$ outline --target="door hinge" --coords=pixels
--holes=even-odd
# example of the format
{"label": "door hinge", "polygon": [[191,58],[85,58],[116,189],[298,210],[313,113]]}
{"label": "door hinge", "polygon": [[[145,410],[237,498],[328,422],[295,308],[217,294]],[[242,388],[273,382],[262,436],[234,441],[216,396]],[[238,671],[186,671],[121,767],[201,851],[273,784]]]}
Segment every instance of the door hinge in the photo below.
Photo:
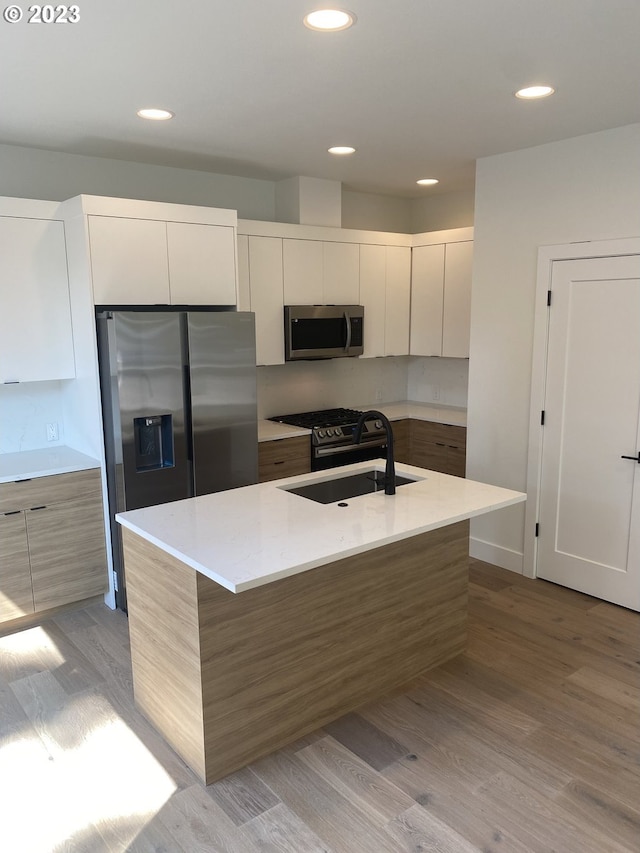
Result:
{"label": "door hinge", "polygon": [[545,423],[545,410],[542,410],[541,413],[541,422],[540,420],[541,425],[544,425]]}
{"label": "door hinge", "polygon": [[113,577],[114,591],[117,592],[119,591],[118,582],[118,577],[116,572],[115,569],[112,573]]}
{"label": "door hinge", "polygon": [[547,295],[547,306],[551,306],[551,290],[548,290]]}
{"label": "door hinge", "polygon": [[539,537],[539,523],[536,523],[535,528],[535,537]]}

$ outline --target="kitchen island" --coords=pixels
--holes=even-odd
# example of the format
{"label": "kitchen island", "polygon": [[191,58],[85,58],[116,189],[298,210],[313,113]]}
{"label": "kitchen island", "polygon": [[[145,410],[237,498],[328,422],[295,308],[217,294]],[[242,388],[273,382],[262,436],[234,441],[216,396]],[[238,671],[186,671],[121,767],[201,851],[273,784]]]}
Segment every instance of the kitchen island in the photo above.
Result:
{"label": "kitchen island", "polygon": [[384,462],[367,462],[118,514],[123,529],[135,702],[206,785],[375,698],[402,687],[425,671],[462,652],[466,637],[468,518],[524,501],[525,494],[405,465],[396,465],[396,472],[411,481],[390,497],[380,491],[322,505],[288,489],[365,471],[384,471]]}

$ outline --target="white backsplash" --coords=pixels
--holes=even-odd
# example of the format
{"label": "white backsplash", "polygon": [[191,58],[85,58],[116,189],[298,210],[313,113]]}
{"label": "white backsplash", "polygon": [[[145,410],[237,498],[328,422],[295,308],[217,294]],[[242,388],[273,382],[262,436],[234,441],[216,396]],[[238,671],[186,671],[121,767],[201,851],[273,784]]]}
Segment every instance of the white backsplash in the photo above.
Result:
{"label": "white backsplash", "polygon": [[[0,453],[9,453],[56,447],[65,443],[61,386],[61,382],[51,381],[49,382],[32,382],[0,386]],[[47,424],[56,424],[59,438],[55,441],[47,441]]]}
{"label": "white backsplash", "polygon": [[[264,418],[297,412],[339,407],[357,408],[381,402],[388,403],[409,400],[424,402],[439,402],[445,405],[467,406],[468,360],[457,359],[402,357],[387,357],[372,359],[359,359],[351,358],[289,363],[276,366],[263,366],[258,368],[258,418]],[[436,388],[438,400],[433,399]]]}
{"label": "white backsplash", "polygon": [[407,383],[408,399],[418,402],[435,403],[452,406],[467,407],[469,359],[430,357],[409,357],[408,362],[408,378]]}

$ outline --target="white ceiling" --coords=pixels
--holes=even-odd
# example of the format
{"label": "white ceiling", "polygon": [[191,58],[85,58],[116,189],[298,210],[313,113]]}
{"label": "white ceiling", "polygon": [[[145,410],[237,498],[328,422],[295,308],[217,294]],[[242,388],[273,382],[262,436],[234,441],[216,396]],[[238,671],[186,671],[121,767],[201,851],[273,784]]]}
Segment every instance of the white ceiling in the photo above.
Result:
{"label": "white ceiling", "polygon": [[[296,0],[76,0],[82,20],[75,24],[27,24],[27,2],[20,2],[26,16],[16,25],[0,21],[0,142],[273,180],[298,175],[340,180],[348,189],[408,197],[473,188],[474,159],[640,121],[640,0],[349,0],[336,4],[354,12],[359,20],[352,29],[332,34],[313,32],[302,25],[303,14],[326,3]],[[539,81],[553,85],[558,93],[546,100],[526,103],[513,97],[514,90]],[[147,122],[136,117],[137,108],[160,105],[177,113],[171,122]],[[357,154],[336,160],[325,149],[336,144],[355,145]],[[418,188],[416,179],[435,176],[441,180],[436,188]]]}

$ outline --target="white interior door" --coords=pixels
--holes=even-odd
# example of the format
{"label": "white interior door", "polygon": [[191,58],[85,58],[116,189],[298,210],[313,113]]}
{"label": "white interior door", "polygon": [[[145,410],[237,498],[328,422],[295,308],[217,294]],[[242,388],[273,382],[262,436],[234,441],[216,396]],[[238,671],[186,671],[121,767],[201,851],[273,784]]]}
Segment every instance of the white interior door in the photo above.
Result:
{"label": "white interior door", "polygon": [[630,608],[640,610],[640,353],[640,256],[555,261],[553,265],[549,325],[540,500],[537,576]]}

